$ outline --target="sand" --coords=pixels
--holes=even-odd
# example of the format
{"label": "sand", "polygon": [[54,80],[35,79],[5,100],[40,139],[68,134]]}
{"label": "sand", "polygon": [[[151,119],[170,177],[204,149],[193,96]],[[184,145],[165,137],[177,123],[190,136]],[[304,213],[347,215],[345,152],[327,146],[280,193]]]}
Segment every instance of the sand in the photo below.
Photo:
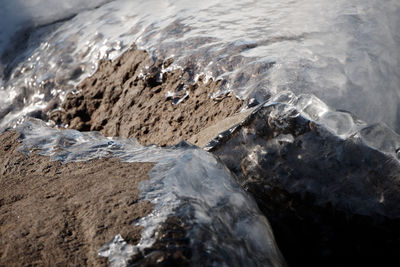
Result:
{"label": "sand", "polygon": [[141,227],[132,226],[131,222],[146,215],[151,212],[152,204],[148,202],[143,202],[139,200],[138,184],[143,180],[148,178],[148,174],[154,163],[123,163],[118,159],[104,159],[85,162],[63,164],[57,161],[50,161],[48,157],[35,154],[25,155],[16,150],[20,144],[17,133],[8,131],[0,135],[0,266],[15,266],[50,265],[54,266],[81,265],[99,266],[107,264],[107,259],[97,256],[98,249],[120,232],[124,239],[133,244],[137,243],[140,239]]}
{"label": "sand", "polygon": [[[123,163],[113,158],[82,162],[62,163],[34,153],[25,155],[17,151],[20,141],[16,132],[7,131],[0,135],[0,266],[63,265],[106,265],[108,260],[97,255],[98,250],[118,233],[131,244],[135,244],[140,240],[141,227],[132,226],[132,222],[150,213],[152,208],[151,203],[139,200],[138,184],[146,178],[154,163]],[[78,92],[69,93],[62,105],[62,109],[52,112],[49,117],[59,125],[82,131],[99,131],[106,136],[134,137],[143,145],[155,144],[165,146],[176,144],[183,139],[202,147],[216,135],[244,119],[250,111],[240,112],[246,104],[231,93],[223,94],[213,100],[210,96],[221,88],[222,81],[205,80],[201,76],[195,84],[187,82],[191,67],[164,72],[173,60],[154,62],[147,52],[133,47],[115,61],[100,61],[98,70],[92,76],[85,79],[77,88]],[[159,232],[159,237],[152,247],[131,259],[138,265],[152,265],[156,263],[174,265],[186,265],[190,262],[191,252],[184,225],[180,217],[169,217]],[[174,104],[180,97],[166,97],[171,91],[181,96],[189,93],[178,105]],[[53,108],[49,106],[44,112]]]}
{"label": "sand", "polygon": [[[210,80],[204,82],[204,77],[200,77],[195,84],[185,82],[190,74],[190,67],[163,72],[172,62],[171,60],[153,62],[147,52],[133,47],[115,61],[101,61],[95,74],[87,78],[77,87],[80,92],[68,94],[62,106],[63,110],[54,112],[50,115],[51,119],[70,128],[82,131],[100,131],[106,136],[134,137],[143,145],[156,144],[162,146],[168,146],[177,143],[183,139],[190,140],[197,145],[202,140],[198,138],[189,139],[194,135],[224,119],[238,113],[244,105],[243,101],[237,98],[231,93],[222,95],[216,99],[211,99],[210,94],[218,92],[223,82]],[[167,92],[176,92],[183,96],[187,90],[188,96],[176,106],[173,102],[177,100],[172,97],[166,98]],[[143,69],[147,66],[148,68],[144,74]]]}

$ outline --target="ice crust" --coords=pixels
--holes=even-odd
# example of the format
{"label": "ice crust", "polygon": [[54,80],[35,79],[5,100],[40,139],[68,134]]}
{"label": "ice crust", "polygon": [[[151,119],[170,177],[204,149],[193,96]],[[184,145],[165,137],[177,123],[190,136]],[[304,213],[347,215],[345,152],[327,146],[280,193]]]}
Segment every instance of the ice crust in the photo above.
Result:
{"label": "ice crust", "polygon": [[154,207],[150,215],[140,219],[138,225],[143,226],[142,236],[138,245],[134,246],[128,245],[119,234],[99,251],[100,255],[108,257],[113,266],[125,266],[131,256],[142,251],[146,248],[151,247],[156,240],[162,223],[170,216],[178,216],[185,219],[186,223],[190,226],[187,234],[193,254],[191,259],[193,264],[206,262],[210,265],[227,266],[280,266],[284,264],[274,240],[272,231],[267,220],[260,212],[254,200],[236,183],[228,169],[212,155],[199,148],[187,144],[183,142],[173,147],[167,148],[161,148],[154,146],[142,147],[133,139],[122,139],[106,138],[95,132],[88,132],[84,133],[73,130],[60,130],[49,127],[39,120],[31,120],[19,125],[16,129],[21,135],[23,141],[19,151],[26,153],[37,150],[39,154],[50,156],[52,160],[59,160],[65,163],[72,161],[85,161],[105,157],[117,157],[126,162],[157,162],[149,174],[150,179],[142,183],[140,187],[142,198],[153,203]]}
{"label": "ice crust", "polygon": [[310,193],[318,206],[332,205],[336,209],[354,214],[372,217],[377,215],[389,218],[400,218],[399,196],[400,186],[399,182],[400,164],[400,136],[391,130],[383,123],[369,125],[348,113],[333,110],[313,95],[303,95],[296,96],[291,92],[283,92],[274,98],[260,105],[245,119],[240,123],[220,134],[206,145],[205,149],[214,153],[235,173],[244,188],[259,198],[266,199],[265,205],[269,205],[268,201],[276,188],[295,194],[305,195]]}
{"label": "ice crust", "polygon": [[[35,5],[19,1],[4,1],[3,6],[9,6],[9,18],[17,10],[22,22],[31,19],[33,25],[43,25],[30,31],[24,49],[15,51],[17,57],[11,62],[5,62],[1,68],[11,70],[10,78],[3,77],[4,89],[0,90],[0,112],[5,113],[1,125],[44,106],[55,93],[72,89],[77,82],[94,71],[99,58],[113,59],[134,42],[140,47],[146,49],[159,58],[175,58],[175,66],[190,66],[193,72],[192,79],[200,73],[227,80],[225,89],[232,90],[240,97],[254,96],[262,101],[283,91],[290,90],[297,95],[305,93],[314,95],[335,109],[347,110],[369,123],[383,122],[399,133],[400,73],[400,35],[399,2],[395,0],[350,0],[330,1],[326,0],[242,1],[163,1],[159,0],[143,1],[116,0],[92,10],[82,11],[106,1],[71,1],[62,6],[55,0],[34,0]],[[75,17],[54,24],[50,23],[76,13]],[[7,33],[14,26],[4,27],[0,30]],[[60,7],[51,12],[46,12],[56,4]]]}

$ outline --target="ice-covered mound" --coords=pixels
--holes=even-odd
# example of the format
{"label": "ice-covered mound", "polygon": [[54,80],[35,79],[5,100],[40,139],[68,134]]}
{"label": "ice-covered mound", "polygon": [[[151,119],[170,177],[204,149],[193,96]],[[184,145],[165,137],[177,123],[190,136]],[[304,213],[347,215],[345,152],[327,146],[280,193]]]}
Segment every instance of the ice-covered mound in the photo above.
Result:
{"label": "ice-covered mound", "polygon": [[[351,212],[363,215],[379,214],[388,217],[400,217],[399,195],[391,191],[400,190],[400,185],[397,180],[400,176],[400,136],[393,132],[389,135],[386,127],[380,124],[368,126],[363,122],[354,118],[352,114],[331,109],[314,96],[310,95],[303,95],[296,97],[290,93],[285,93],[258,108],[247,118],[243,124],[234,128],[231,134],[211,142],[206,148],[219,156],[232,169],[236,169],[241,165],[241,171],[239,177],[247,180],[246,174],[257,172],[257,177],[262,180],[266,178],[273,180],[278,179],[288,191],[305,191],[317,195],[318,202],[322,205],[329,203]],[[285,179],[279,178],[280,174],[285,175]],[[237,153],[227,153],[232,150]],[[252,182],[257,180],[253,177]]]}
{"label": "ice-covered mound", "polygon": [[147,200],[154,204],[152,213],[138,220],[136,224],[143,227],[140,242],[134,246],[127,243],[118,235],[100,250],[100,255],[108,257],[112,265],[119,266],[123,265],[133,257],[134,264],[161,262],[170,260],[183,254],[192,264],[239,266],[279,266],[284,265],[267,220],[259,211],[254,201],[234,180],[229,170],[212,155],[198,148],[184,143],[164,149],[154,146],[142,147],[133,139],[120,139],[106,138],[95,132],[82,133],[74,130],[59,130],[48,127],[41,121],[31,120],[20,125],[15,129],[20,133],[22,140],[20,151],[26,153],[35,152],[63,162],[87,161],[101,158],[116,157],[125,162],[155,162],[156,164],[149,174],[150,180],[142,182],[140,188],[143,200]]}
{"label": "ice-covered mound", "polygon": [[[93,72],[100,58],[114,58],[134,42],[140,47],[146,49],[159,58],[175,57],[176,66],[192,65],[193,74],[187,78],[192,80],[202,73],[226,80],[225,88],[233,90],[237,95],[245,97],[254,95],[260,100],[285,90],[291,90],[297,95],[303,93],[312,93],[334,108],[350,111],[368,123],[385,122],[392,129],[399,130],[399,86],[400,82],[399,23],[398,17],[400,6],[397,0],[388,0],[383,4],[378,0],[346,0],[330,1],[326,0],[242,1],[203,1],[194,3],[190,1],[144,1],[117,0],[103,5],[96,9],[80,12],[73,18],[27,32],[10,45],[15,50],[2,57],[8,59],[4,64],[4,89],[0,91],[0,112],[3,124],[22,115],[41,108],[57,93],[71,88],[83,77]],[[37,1],[36,9],[58,1]],[[70,2],[83,7],[88,7],[85,1]],[[67,6],[65,14],[70,14],[75,9]],[[24,4],[17,10],[27,10]],[[94,1],[98,4],[104,1]]]}
{"label": "ice-covered mound", "polygon": [[382,124],[368,126],[347,112],[334,111],[313,95],[301,95],[297,97],[287,91],[259,107],[241,123],[222,133],[207,145],[206,149],[218,156],[236,176],[241,185],[255,197],[261,209],[270,220],[283,254],[295,264],[301,266],[305,264],[320,266],[350,265],[362,263],[368,265],[398,262],[397,249],[400,245],[399,237],[400,210],[400,137]]}

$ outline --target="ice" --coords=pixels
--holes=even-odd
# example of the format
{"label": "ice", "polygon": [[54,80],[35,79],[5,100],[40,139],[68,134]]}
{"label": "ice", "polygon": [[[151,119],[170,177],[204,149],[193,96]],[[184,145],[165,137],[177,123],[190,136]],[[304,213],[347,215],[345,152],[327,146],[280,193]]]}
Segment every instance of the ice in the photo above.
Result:
{"label": "ice", "polygon": [[364,128],[360,133],[362,137],[364,142],[370,146],[378,150],[391,154],[396,155],[400,161],[399,153],[400,149],[400,136],[387,127],[384,123],[378,123]]}
{"label": "ice", "polygon": [[114,266],[124,266],[130,257],[151,247],[156,240],[162,224],[169,216],[177,216],[189,226],[186,235],[190,240],[193,264],[221,265],[232,266],[281,266],[283,262],[276,244],[268,221],[260,212],[253,198],[249,195],[236,183],[229,170],[215,157],[199,148],[183,142],[173,147],[163,148],[152,146],[142,147],[133,139],[122,139],[106,138],[97,132],[82,133],[74,130],[60,130],[49,127],[42,121],[32,119],[19,125],[16,129],[21,135],[22,141],[21,152],[28,153],[34,150],[40,154],[50,156],[52,160],[59,160],[65,163],[72,161],[85,161],[106,157],[117,157],[126,162],[155,162],[156,164],[149,173],[150,179],[141,183],[140,190],[142,199],[153,203],[153,211],[148,215],[140,219],[136,224],[143,227],[141,238],[136,246],[128,245],[119,234],[99,250],[100,255],[108,257]]}
{"label": "ice", "polygon": [[2,51],[16,32],[25,28],[33,28],[65,19],[71,17],[84,10],[91,9],[107,2],[111,0],[93,0],[89,1],[79,0],[72,0],[63,2],[51,0],[15,0],[11,1],[5,0],[1,0],[0,3],[1,8],[0,11],[0,36],[0,51]]}
{"label": "ice", "polygon": [[[105,1],[93,1],[89,4],[75,0],[61,5],[56,0],[38,0],[28,3],[22,1],[4,2],[9,14],[5,19],[22,21],[32,17],[37,25],[49,25],[29,31],[28,36],[21,40],[22,51],[18,50],[18,59],[3,66],[5,73],[10,72],[10,79],[4,78],[4,90],[17,96],[0,104],[3,114],[2,125],[29,112],[23,108],[31,105],[30,111],[47,103],[50,90],[43,86],[61,91],[70,90],[76,83],[94,71],[100,58],[114,59],[134,42],[140,47],[147,49],[154,56],[160,58],[174,57],[176,66],[190,65],[193,75],[189,75],[189,80],[195,81],[196,75],[203,73],[213,77],[227,79],[225,90],[232,90],[240,97],[255,96],[259,102],[288,89],[296,94],[313,94],[334,109],[349,111],[368,123],[384,122],[395,131],[399,131],[400,70],[400,21],[398,17],[400,10],[400,2],[393,0],[380,1],[376,0],[330,1],[326,0],[242,1],[168,1],[157,0],[143,1],[116,0],[93,10],[89,8],[99,5]],[[44,100],[32,99],[28,96],[38,91],[45,94]],[[0,29],[6,33],[11,27],[4,27]],[[68,20],[50,24],[64,18]],[[77,13],[74,18],[67,17]],[[55,4],[60,7],[52,9]],[[24,97],[26,102],[20,103]]]}
{"label": "ice", "polygon": [[122,238],[120,234],[118,234],[110,241],[101,248],[98,254],[103,257],[107,257],[109,261],[109,266],[113,267],[122,266],[128,266],[128,261],[132,255],[133,255],[138,252],[136,248],[133,246],[129,244]]}

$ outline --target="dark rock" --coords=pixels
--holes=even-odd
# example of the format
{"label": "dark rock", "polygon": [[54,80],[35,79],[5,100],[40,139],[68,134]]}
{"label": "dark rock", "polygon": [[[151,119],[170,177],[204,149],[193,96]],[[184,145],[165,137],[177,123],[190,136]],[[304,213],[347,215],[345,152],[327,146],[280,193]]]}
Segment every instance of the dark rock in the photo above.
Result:
{"label": "dark rock", "polygon": [[[241,185],[254,196],[261,209],[269,219],[284,257],[290,266],[389,266],[384,263],[400,262],[397,255],[400,247],[400,164],[396,156],[396,149],[400,143],[398,136],[381,125],[367,126],[345,113],[331,111],[311,97],[308,103],[302,95],[298,98],[281,99],[285,102],[272,102],[262,105],[243,122],[212,141],[206,149],[218,156],[236,176]],[[335,128],[330,122],[336,121]]]}

